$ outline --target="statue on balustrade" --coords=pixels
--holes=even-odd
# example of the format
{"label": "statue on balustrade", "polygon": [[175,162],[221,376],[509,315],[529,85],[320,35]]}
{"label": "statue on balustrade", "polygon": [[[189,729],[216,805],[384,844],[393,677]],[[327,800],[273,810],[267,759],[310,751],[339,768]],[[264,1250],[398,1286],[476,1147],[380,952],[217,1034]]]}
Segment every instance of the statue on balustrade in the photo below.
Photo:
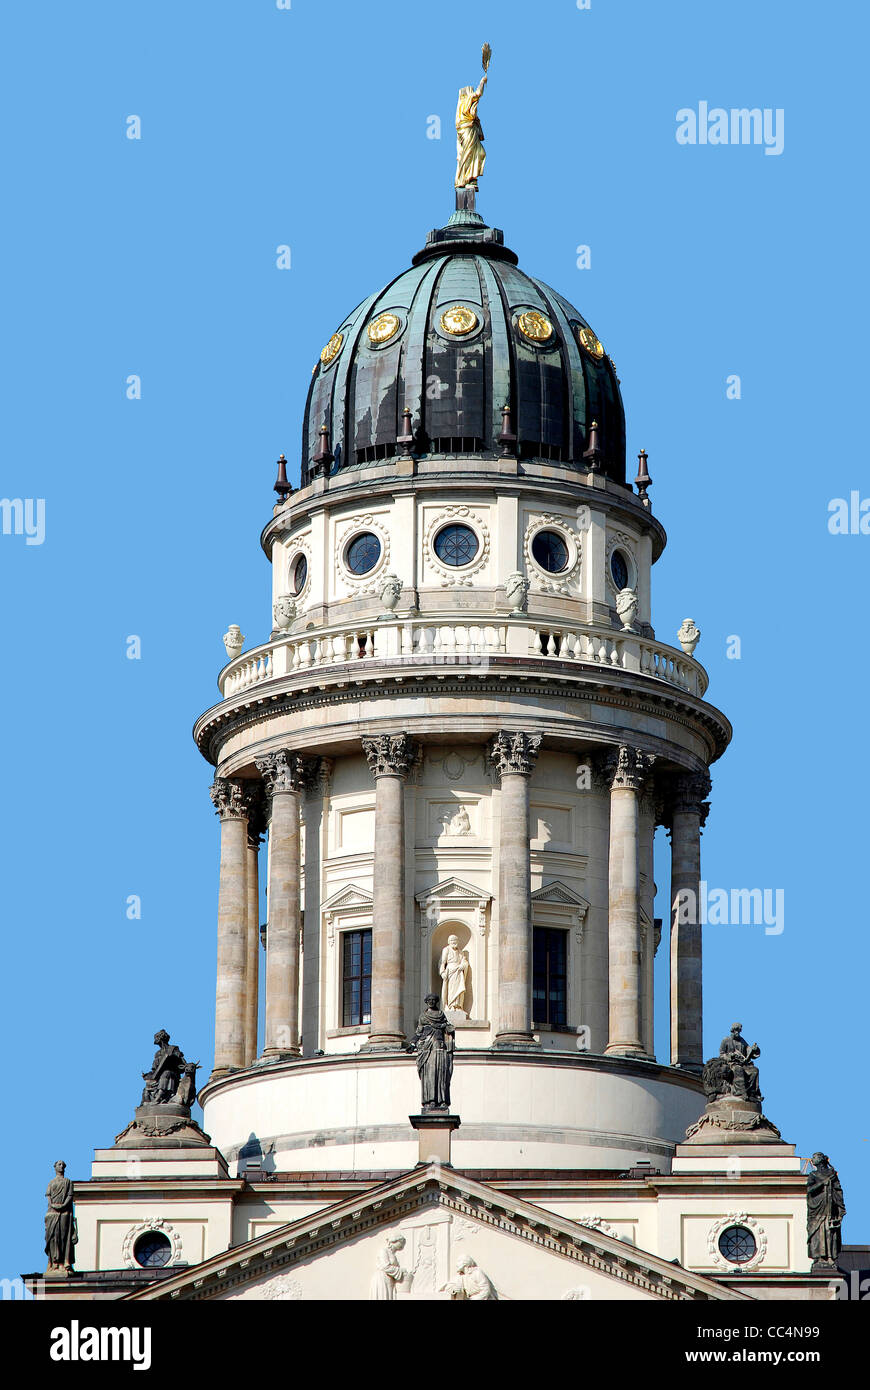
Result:
{"label": "statue on balustrade", "polygon": [[818,1151],[811,1156],[814,1169],[807,1177],[807,1244],[808,1254],[815,1263],[835,1266],[842,1249],[841,1227],[846,1211],[843,1192],[837,1172],[830,1163],[827,1155]]}
{"label": "statue on balustrade", "polygon": [[424,999],[425,1009],[419,1018],[412,1045],[417,1052],[417,1068],[421,1083],[422,1098],[421,1109],[423,1113],[434,1111],[448,1112],[450,1104],[450,1083],[453,1069],[455,1030],[440,1005],[439,996],[430,993]]}

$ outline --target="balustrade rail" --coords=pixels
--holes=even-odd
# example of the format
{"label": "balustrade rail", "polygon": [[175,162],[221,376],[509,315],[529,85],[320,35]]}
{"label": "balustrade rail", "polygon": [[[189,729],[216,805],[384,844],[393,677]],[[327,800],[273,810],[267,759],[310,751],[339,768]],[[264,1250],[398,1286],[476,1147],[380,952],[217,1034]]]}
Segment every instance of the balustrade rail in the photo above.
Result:
{"label": "balustrade rail", "polygon": [[708,682],[703,666],[682,652],[628,631],[582,626],[540,625],[516,618],[488,624],[416,618],[364,625],[342,625],[282,637],[240,656],[226,666],[219,676],[220,691],[226,699],[258,684],[312,669],[383,661],[397,666],[443,664],[475,671],[485,670],[494,657],[524,657],[532,667],[539,662],[562,662],[567,667],[587,665],[634,672],[660,680],[698,696],[703,696]]}

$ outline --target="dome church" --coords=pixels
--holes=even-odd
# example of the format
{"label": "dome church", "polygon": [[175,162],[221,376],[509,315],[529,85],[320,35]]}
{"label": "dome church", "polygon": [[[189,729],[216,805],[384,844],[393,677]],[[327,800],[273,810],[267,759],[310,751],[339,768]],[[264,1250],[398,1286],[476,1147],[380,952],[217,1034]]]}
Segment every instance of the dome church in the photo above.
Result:
{"label": "dome church", "polygon": [[[702,1049],[701,836],[710,805],[711,771],[732,737],[695,652],[701,633],[689,618],[670,641],[654,628],[653,569],[666,544],[644,452],[627,475],[624,409],[604,325],[591,325],[563,295],[532,276],[476,209],[477,178],[457,186],[456,209],[398,274],[336,324],[325,323],[305,406],[298,490],[280,459],[275,502],[259,539],[273,577],[255,644],[230,625],[217,701],[196,720],[194,739],[210,771],[220,839],[214,1065],[199,1091],[203,1124],[192,1118],[197,1072],[163,1031],[135,1118],[74,1188],[79,1241],[64,1296],[169,1299],[596,1299],[699,1301],[827,1297],[836,1252],[828,1208],[808,1240],[808,1175],[762,1107],[757,1052],[736,1023],[711,1061]],[[656,952],[670,959],[670,1036],[656,1036]],[[656,882],[667,886],[672,920],[655,918]],[[668,827],[668,860],[653,853],[656,826]],[[830,1198],[835,1180],[817,1163],[817,1187]]]}

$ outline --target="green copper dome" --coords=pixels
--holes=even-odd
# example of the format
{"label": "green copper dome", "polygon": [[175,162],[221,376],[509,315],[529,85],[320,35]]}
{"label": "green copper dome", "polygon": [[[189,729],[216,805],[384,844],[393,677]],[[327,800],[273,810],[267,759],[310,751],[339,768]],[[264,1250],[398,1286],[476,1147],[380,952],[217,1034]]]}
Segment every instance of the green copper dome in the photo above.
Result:
{"label": "green copper dome", "polygon": [[[396,459],[402,452],[422,456],[476,455],[487,459],[509,450],[521,458],[562,462],[586,471],[591,422],[596,421],[601,471],[619,482],[625,482],[625,415],[613,366],[586,320],[562,295],[520,270],[500,231],[486,226],[476,212],[456,212],[445,227],[433,231],[410,267],[362,303],[338,325],[321,355],[309,389],[303,429],[303,486],[318,469],[333,472]],[[508,431],[517,441],[500,441],[509,404]],[[406,438],[408,418],[414,443]]]}

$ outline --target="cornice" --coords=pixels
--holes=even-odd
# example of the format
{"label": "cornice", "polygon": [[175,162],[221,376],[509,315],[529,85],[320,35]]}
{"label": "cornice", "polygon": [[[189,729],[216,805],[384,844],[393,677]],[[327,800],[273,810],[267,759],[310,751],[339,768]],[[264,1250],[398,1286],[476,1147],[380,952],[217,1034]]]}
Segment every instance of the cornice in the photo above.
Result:
{"label": "cornice", "polygon": [[[290,676],[240,692],[205,711],[194,724],[193,737],[206,760],[217,766],[223,745],[235,734],[283,713],[356,704],[363,700],[390,700],[406,688],[417,696],[480,694],[491,704],[495,693],[528,696],[532,687],[541,702],[550,696],[558,700],[594,699],[599,704],[665,718],[703,737],[708,749],[707,763],[715,762],[727,748],[732,732],[730,722],[714,705],[640,674],[621,673],[617,684],[611,671],[604,675],[566,670],[556,661],[530,669],[522,659],[493,659],[488,675],[421,676],[403,672],[399,661],[389,670],[381,664],[355,663],[351,670],[334,667],[317,672],[326,685],[307,675]],[[314,739],[308,730],[299,740],[300,752],[315,752],[314,744],[331,744],[331,730],[322,727]],[[506,716],[495,711],[479,732],[495,734]],[[551,742],[559,733],[541,710],[542,730]],[[420,734],[426,730],[426,716],[415,717],[411,731]],[[611,737],[601,742],[620,742],[620,731],[614,727]],[[651,738],[650,742],[666,751],[666,741]],[[686,764],[685,771],[702,771],[700,767]],[[535,725],[531,715],[522,722]]]}

